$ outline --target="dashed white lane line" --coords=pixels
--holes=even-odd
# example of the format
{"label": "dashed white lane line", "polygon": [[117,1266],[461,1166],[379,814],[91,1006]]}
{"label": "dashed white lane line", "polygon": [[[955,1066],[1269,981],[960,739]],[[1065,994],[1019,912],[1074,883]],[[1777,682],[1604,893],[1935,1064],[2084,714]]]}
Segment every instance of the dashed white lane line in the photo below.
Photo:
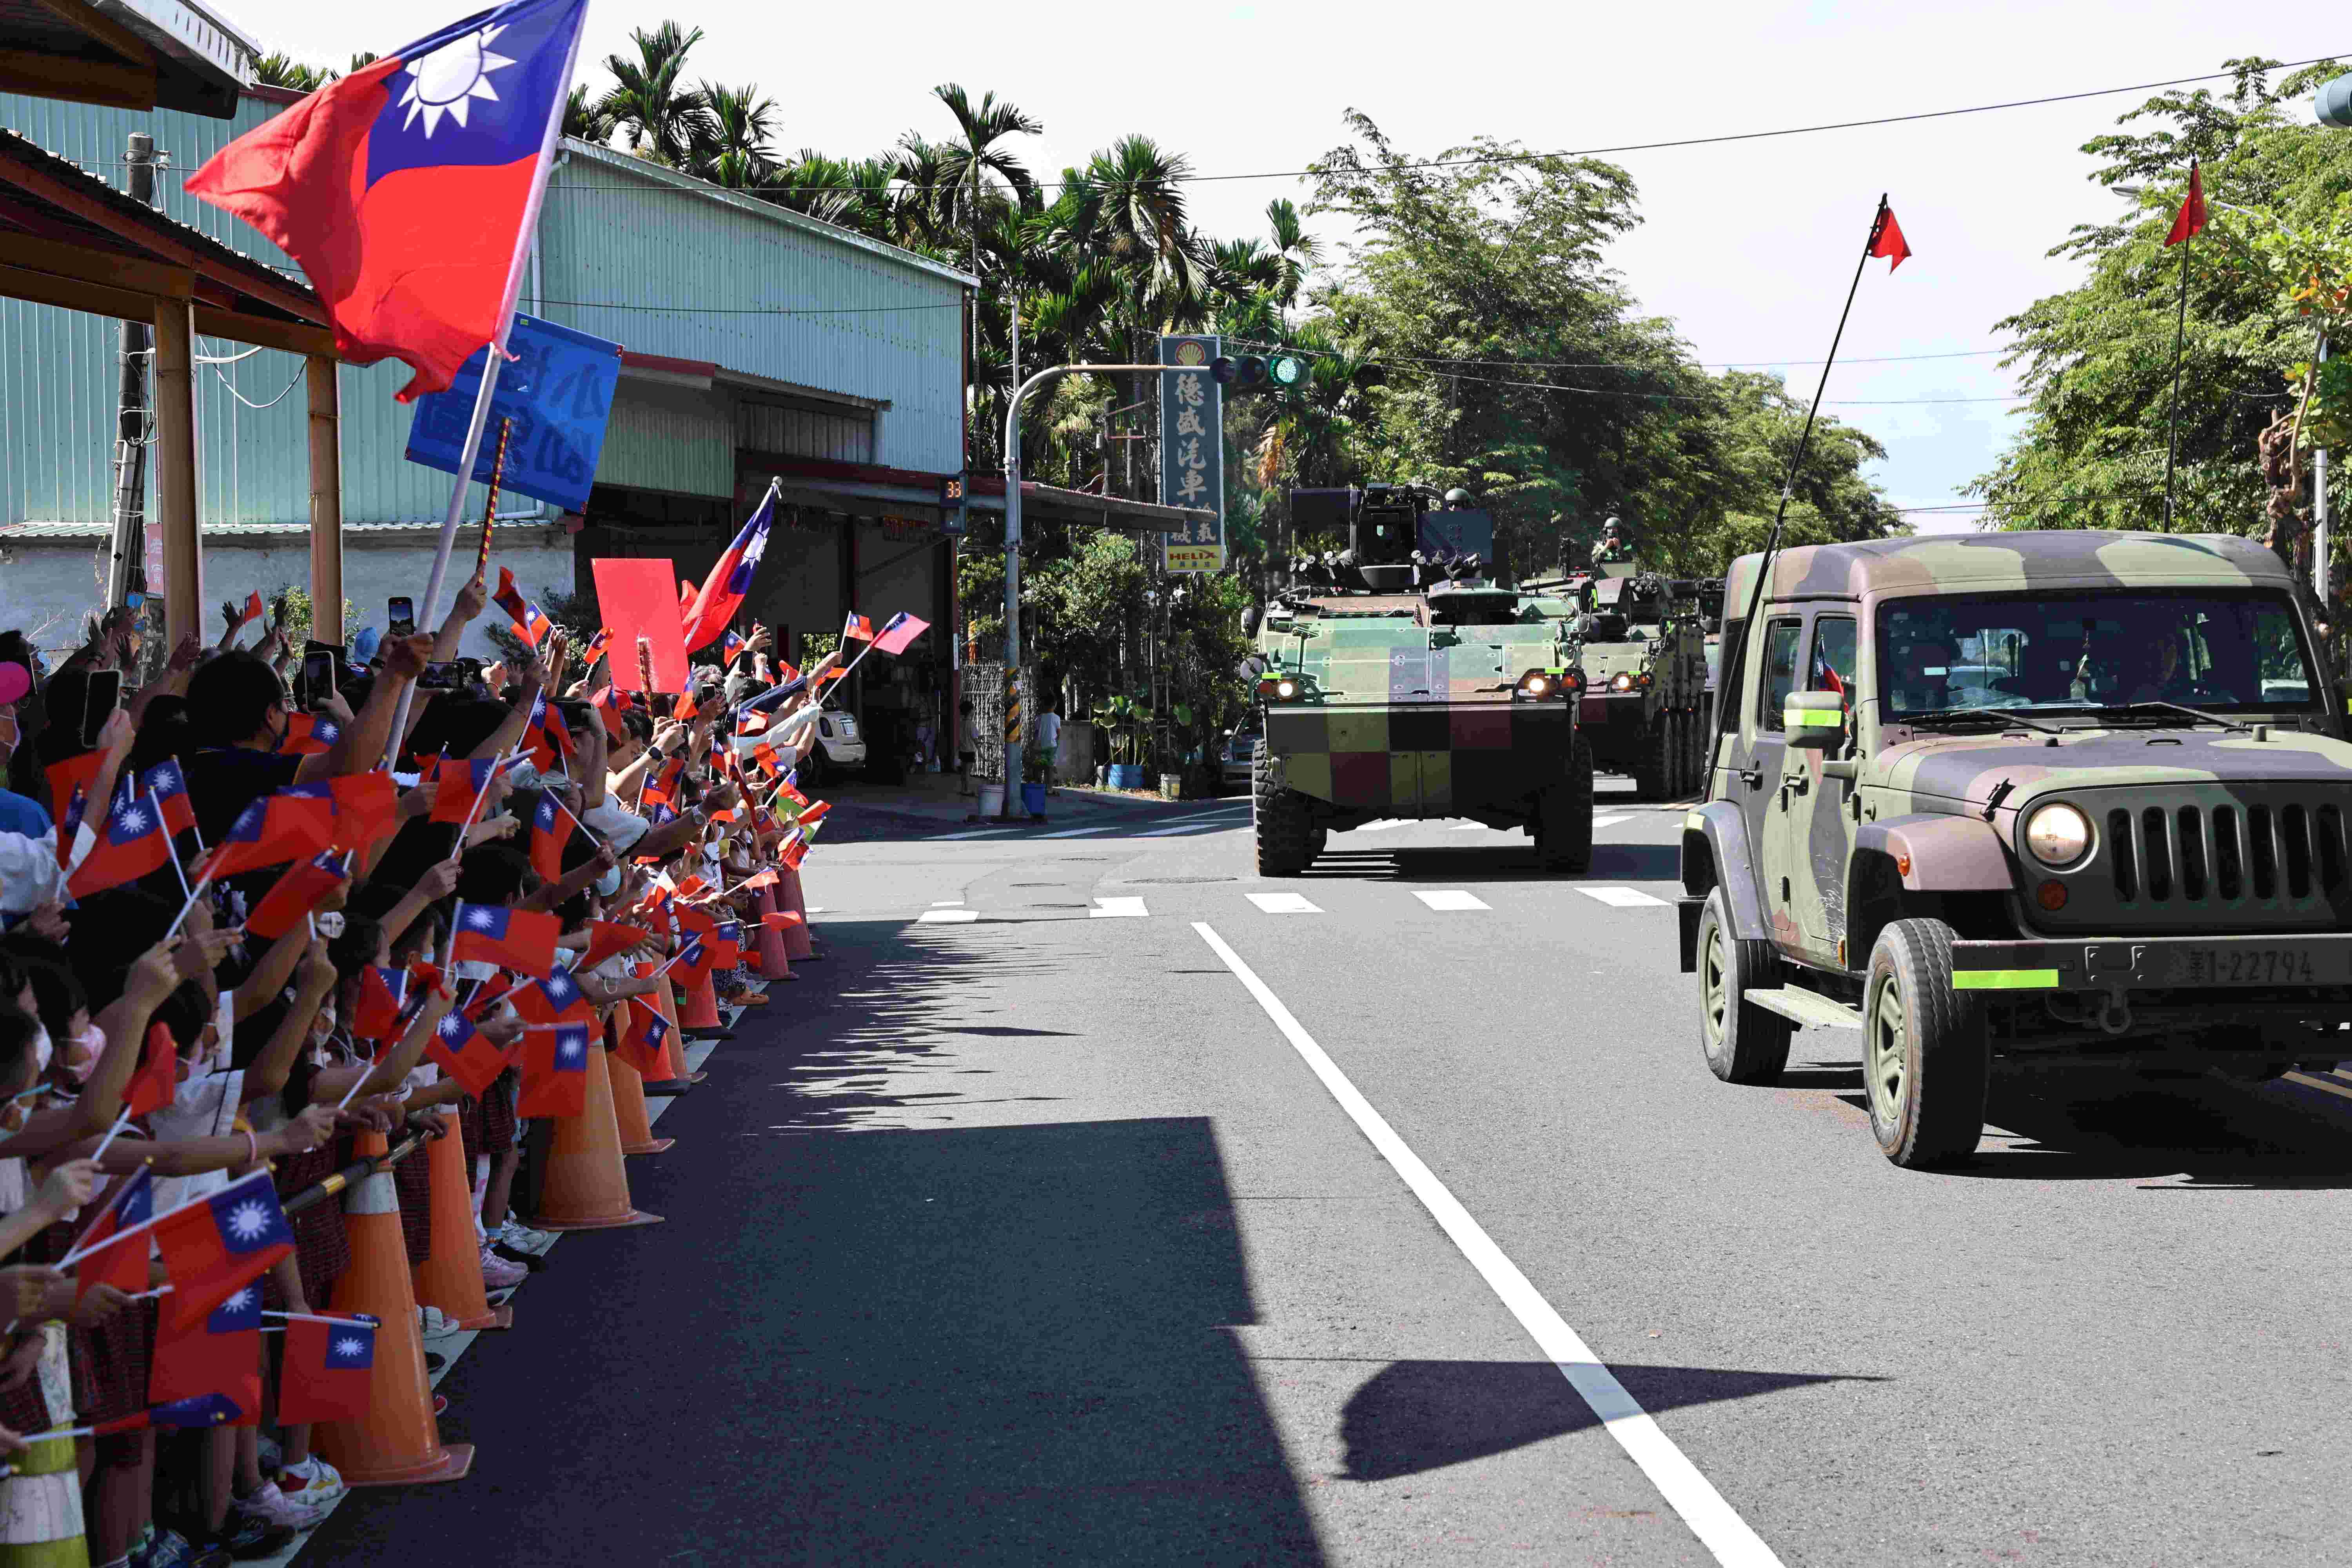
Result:
{"label": "dashed white lane line", "polygon": [[1431,910],[1444,911],[1491,910],[1491,906],[1466,890],[1415,891],[1414,896]]}
{"label": "dashed white lane line", "polygon": [[1094,900],[1098,907],[1088,910],[1089,918],[1147,918],[1150,912],[1142,897],[1097,897]]}
{"label": "dashed white lane line", "polygon": [[1092,835],[1114,833],[1120,829],[1114,826],[1097,826],[1056,831],[1038,836],[1042,838],[1052,839],[1068,838]]}
{"label": "dashed white lane line", "polygon": [[1664,907],[1665,901],[1633,888],[1605,887],[1580,887],[1575,890],[1614,908]]}
{"label": "dashed white lane line", "polygon": [[1625,816],[1597,816],[1593,821],[1592,826],[1595,830],[1615,826],[1632,818]]}
{"label": "dashed white lane line", "polygon": [[933,841],[950,841],[1001,837],[1015,833],[1018,829],[999,827],[978,829],[937,836]]}
{"label": "dashed white lane line", "polygon": [[1410,826],[1406,819],[1378,819],[1360,825],[1352,831],[1364,832],[1385,831]]}
{"label": "dashed white lane line", "polygon": [[1147,830],[1136,836],[1140,837],[1160,837],[1218,831],[1214,824],[1207,821],[1189,821]]}
{"label": "dashed white lane line", "polygon": [[972,910],[951,908],[934,908],[926,910],[918,916],[918,923],[970,923],[978,921],[978,912]]}
{"label": "dashed white lane line", "polygon": [[1194,921],[1193,928],[1244,987],[1374,1148],[1381,1154],[1548,1357],[1717,1561],[1727,1568],[1781,1568],[1780,1561],[1663,1431],[1431,1170],[1404,1142],[1258,976],[1207,923]]}
{"label": "dashed white lane line", "polygon": [[1291,914],[1319,913],[1324,911],[1302,895],[1292,892],[1254,893],[1244,895],[1260,911],[1270,914]]}
{"label": "dashed white lane line", "polygon": [[965,900],[959,899],[934,900],[929,907],[934,908],[951,908],[963,906]]}

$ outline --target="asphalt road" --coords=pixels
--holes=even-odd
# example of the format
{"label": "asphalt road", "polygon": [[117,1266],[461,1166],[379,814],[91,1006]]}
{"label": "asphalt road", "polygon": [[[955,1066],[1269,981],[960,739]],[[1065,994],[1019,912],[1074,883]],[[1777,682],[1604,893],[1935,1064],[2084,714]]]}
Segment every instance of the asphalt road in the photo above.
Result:
{"label": "asphalt road", "polygon": [[1523,837],[1442,823],[1344,833],[1304,879],[1256,879],[1241,800],[1094,829],[973,830],[840,845],[811,860],[810,892],[833,954],[745,1026],[660,1128],[678,1147],[630,1163],[637,1205],[669,1216],[660,1227],[569,1238],[521,1298],[514,1333],[483,1338],[446,1380],[445,1435],[481,1445],[469,1481],[360,1498],[328,1521],[306,1563],[1158,1563],[2314,1564],[2352,1563],[2337,1489],[2352,1448],[2342,1327],[2352,1276],[2328,1239],[2352,1175],[2352,1102],[2313,1084],[2154,1089],[2092,1078],[1998,1087],[1994,1134],[1969,1167],[1930,1176],[1888,1166],[1867,1133],[1853,1032],[1801,1034],[1784,1086],[1735,1089],[1707,1075],[1696,1044],[1696,984],[1675,966],[1675,812],[1614,805],[1605,780],[1591,875],[1540,875]]}

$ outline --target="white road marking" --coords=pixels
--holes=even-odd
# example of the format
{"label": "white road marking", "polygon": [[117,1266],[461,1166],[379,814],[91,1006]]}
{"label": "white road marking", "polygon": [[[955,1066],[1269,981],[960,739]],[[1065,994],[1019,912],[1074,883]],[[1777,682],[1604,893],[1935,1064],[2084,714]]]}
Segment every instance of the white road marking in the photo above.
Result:
{"label": "white road marking", "polygon": [[1780,1568],[1780,1560],[1681,1451],[1422,1160],[1411,1150],[1258,976],[1207,923],[1195,921],[1192,926],[1242,984],[1370,1143],[1387,1161],[1538,1346],[1719,1564],[1728,1568]]}
{"label": "white road marking", "polygon": [[934,841],[950,841],[1004,836],[1019,831],[1012,828],[985,828],[937,836]]}
{"label": "white road marking", "polygon": [[1215,825],[1207,822],[1191,821],[1143,831],[1138,837],[1160,837],[1216,831]]}
{"label": "white road marking", "polygon": [[1612,887],[1578,887],[1579,892],[1614,908],[1664,907],[1666,901],[1631,888]]}
{"label": "white road marking", "polygon": [[953,900],[935,900],[929,907],[936,908],[948,908],[961,907],[966,901],[961,899],[951,899]]}
{"label": "white road marking", "polygon": [[1455,824],[1452,830],[1456,832],[1470,831],[1489,831],[1486,824],[1473,821]]}
{"label": "white road marking", "polygon": [[1088,910],[1090,918],[1145,918],[1150,914],[1143,897],[1105,897],[1097,896],[1094,901],[1100,907]]}
{"label": "white road marking", "polygon": [[1061,830],[1038,836],[1043,838],[1055,839],[1074,837],[1097,834],[1118,832],[1117,826],[1097,826],[1087,827]]}
{"label": "white road marking", "polygon": [[1592,826],[1595,830],[1614,826],[1632,819],[1624,816],[1597,816],[1593,820]]}
{"label": "white road marking", "polygon": [[1449,911],[1491,910],[1490,906],[1467,890],[1441,890],[1437,891],[1415,891],[1414,896],[1433,910]]}
{"label": "white road marking", "polygon": [[1371,832],[1385,831],[1402,827],[1410,825],[1405,819],[1376,819],[1372,821],[1362,824],[1353,830],[1359,832]]}
{"label": "white road marking", "polygon": [[918,917],[918,923],[968,923],[977,921],[978,911],[965,909],[935,908],[926,910]]}
{"label": "white road marking", "polygon": [[804,913],[811,915],[823,912],[830,912],[824,906],[805,906]]}
{"label": "white road marking", "polygon": [[1304,896],[1294,892],[1275,892],[1271,893],[1249,893],[1245,895],[1257,909],[1268,914],[1298,914],[1325,912]]}

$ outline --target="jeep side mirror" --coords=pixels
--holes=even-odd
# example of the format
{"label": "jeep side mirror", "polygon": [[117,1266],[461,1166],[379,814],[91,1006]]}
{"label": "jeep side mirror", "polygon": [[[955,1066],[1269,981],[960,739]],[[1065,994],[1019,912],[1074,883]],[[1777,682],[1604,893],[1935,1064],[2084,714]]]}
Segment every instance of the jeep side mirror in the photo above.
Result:
{"label": "jeep side mirror", "polygon": [[1784,699],[1783,712],[1786,744],[1793,748],[1826,751],[1836,750],[1843,742],[1845,725],[1843,693],[1829,691],[1790,692]]}

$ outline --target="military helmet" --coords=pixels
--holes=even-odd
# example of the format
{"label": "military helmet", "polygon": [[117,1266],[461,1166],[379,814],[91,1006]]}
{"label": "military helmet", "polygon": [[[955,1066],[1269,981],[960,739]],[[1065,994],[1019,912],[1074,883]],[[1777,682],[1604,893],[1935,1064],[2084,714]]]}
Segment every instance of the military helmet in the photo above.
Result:
{"label": "military helmet", "polygon": [[1457,487],[1447,490],[1444,498],[1445,507],[1449,510],[1468,510],[1472,505],[1473,498],[1466,489]]}

